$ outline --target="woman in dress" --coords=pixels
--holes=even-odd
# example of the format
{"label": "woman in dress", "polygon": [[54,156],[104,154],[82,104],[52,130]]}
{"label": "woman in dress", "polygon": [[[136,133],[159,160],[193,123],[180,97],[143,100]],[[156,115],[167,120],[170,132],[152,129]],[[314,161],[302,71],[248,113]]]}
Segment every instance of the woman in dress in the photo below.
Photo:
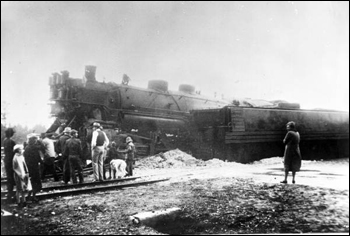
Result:
{"label": "woman in dress", "polygon": [[14,177],[16,184],[16,200],[19,207],[23,207],[26,206],[26,200],[25,195],[27,191],[31,191],[32,189],[30,180],[27,166],[23,155],[22,154],[23,150],[21,146],[21,145],[15,145],[13,149],[13,150],[15,154],[13,159],[13,163]]}
{"label": "woman in dress", "polygon": [[289,171],[293,172],[292,173],[292,183],[295,184],[295,176],[296,172],[300,170],[301,164],[301,155],[299,146],[300,140],[300,135],[298,131],[296,131],[296,127],[295,122],[291,121],[287,123],[286,127],[288,132],[287,133],[283,141],[285,145],[284,160],[284,165],[285,177],[283,181],[280,182],[283,183],[287,184],[287,179]]}

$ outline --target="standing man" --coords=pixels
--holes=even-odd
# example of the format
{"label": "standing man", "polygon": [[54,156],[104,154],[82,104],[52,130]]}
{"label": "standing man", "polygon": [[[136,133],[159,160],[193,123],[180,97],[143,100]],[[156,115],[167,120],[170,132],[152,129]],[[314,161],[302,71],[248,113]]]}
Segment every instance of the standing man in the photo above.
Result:
{"label": "standing man", "polygon": [[47,173],[49,173],[53,174],[54,180],[54,181],[58,181],[60,179],[59,178],[56,172],[55,165],[55,159],[56,155],[53,142],[49,137],[50,135],[46,133],[42,133],[41,135],[42,139],[42,145],[43,143],[45,149],[44,156],[43,166],[41,175],[41,179],[44,180],[46,172]]}
{"label": "standing man", "polygon": [[94,123],[93,124],[93,129],[91,145],[92,155],[92,161],[93,171],[95,182],[98,181],[103,181],[103,172],[104,158],[104,154],[105,146],[106,148],[109,144],[109,140],[105,132],[101,131],[100,124],[96,122]]}
{"label": "standing man", "polygon": [[299,146],[300,139],[300,135],[296,129],[295,122],[291,121],[287,123],[286,128],[288,132],[287,133],[283,141],[285,145],[284,159],[284,163],[285,177],[283,181],[280,182],[283,183],[287,183],[288,172],[292,170],[292,183],[295,184],[295,176],[296,172],[300,170],[301,164],[301,154]]}
{"label": "standing man", "polygon": [[127,154],[126,161],[127,165],[126,169],[128,173],[127,174],[126,176],[133,176],[133,165],[136,149],[134,144],[133,143],[133,139],[132,141],[131,137],[127,137],[126,140],[126,149],[122,150],[121,151],[118,147],[118,152],[122,153],[126,153]]}
{"label": "standing man", "polygon": [[36,195],[42,189],[42,185],[40,171],[40,167],[43,163],[43,162],[40,155],[40,151],[42,151],[42,145],[41,145],[38,137],[34,134],[30,134],[28,135],[27,136],[28,140],[28,144],[23,154],[28,170],[32,186],[32,192],[29,192],[28,197],[30,197],[32,193],[33,194],[32,201],[37,202],[38,202],[38,198],[37,200]]}
{"label": "standing man", "polygon": [[70,169],[69,165],[68,156],[63,155],[65,154],[66,142],[66,141],[72,137],[70,135],[71,129],[70,127],[66,127],[63,132],[64,133],[59,139],[56,144],[56,151],[59,155],[60,153],[63,160],[63,180],[65,184],[69,184],[68,183],[70,179]]}
{"label": "standing man", "polygon": [[128,85],[128,84],[131,79],[129,78],[130,77],[125,74],[123,74],[122,83],[124,85]]}
{"label": "standing man", "polygon": [[[104,145],[103,158],[103,164],[104,162],[103,167],[103,180],[106,180],[106,174],[105,176],[106,170],[105,164],[106,162],[107,156],[108,146],[106,145]],[[103,133],[103,128],[100,124],[100,129]]]}
{"label": "standing man", "polygon": [[4,151],[5,155],[4,160],[6,173],[7,181],[7,189],[8,193],[7,198],[8,203],[14,202],[15,200],[15,193],[13,189],[15,185],[14,175],[13,164],[14,151],[13,149],[16,144],[12,137],[13,136],[15,132],[13,128],[9,128],[5,130],[5,135],[6,137],[4,141]]}
{"label": "standing man", "polygon": [[75,174],[75,170],[77,170],[79,179],[79,183],[83,183],[84,181],[83,177],[82,158],[83,160],[81,141],[76,137],[78,137],[78,133],[77,131],[73,129],[70,133],[72,137],[66,141],[66,146],[64,156],[67,156],[69,161],[70,171],[72,181],[73,185],[77,183],[77,179]]}

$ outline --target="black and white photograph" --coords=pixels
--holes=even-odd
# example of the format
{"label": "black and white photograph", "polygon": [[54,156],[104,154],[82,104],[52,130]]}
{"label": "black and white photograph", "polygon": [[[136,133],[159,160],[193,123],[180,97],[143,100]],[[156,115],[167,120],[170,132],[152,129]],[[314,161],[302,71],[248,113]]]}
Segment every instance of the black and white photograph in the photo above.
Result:
{"label": "black and white photograph", "polygon": [[119,235],[316,234],[349,235],[349,1],[1,1],[1,235]]}

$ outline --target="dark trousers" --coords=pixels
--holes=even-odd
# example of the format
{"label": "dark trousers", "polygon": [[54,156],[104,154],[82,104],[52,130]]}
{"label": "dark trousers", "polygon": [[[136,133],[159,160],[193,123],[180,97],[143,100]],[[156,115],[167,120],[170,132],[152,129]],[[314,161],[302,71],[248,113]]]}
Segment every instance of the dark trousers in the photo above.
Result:
{"label": "dark trousers", "polygon": [[126,163],[127,164],[126,171],[128,172],[126,176],[133,176],[133,162],[135,161],[131,160],[127,160]]}
{"label": "dark trousers", "polygon": [[67,184],[69,182],[70,178],[70,166],[69,161],[67,156],[65,159],[64,157],[63,172],[63,181]]}
{"label": "dark trousers", "polygon": [[7,181],[7,192],[8,190],[7,200],[11,200],[15,195],[15,192],[13,191],[15,184],[14,176],[14,172],[12,166],[12,164],[6,163],[5,164],[6,175]]}
{"label": "dark trousers", "polygon": [[79,156],[77,155],[70,155],[68,159],[69,159],[70,171],[72,182],[74,184],[78,183],[77,182],[77,177],[75,173],[75,170],[77,170],[78,175],[79,179],[79,183],[83,183],[84,182],[83,177],[83,172],[82,163]]}
{"label": "dark trousers", "polygon": [[54,181],[58,181],[59,179],[59,178],[56,172],[54,160],[55,159],[54,157],[50,157],[51,161],[45,162],[44,161],[41,177],[41,179],[44,180],[45,176],[47,173],[51,173],[53,175],[54,179]]}

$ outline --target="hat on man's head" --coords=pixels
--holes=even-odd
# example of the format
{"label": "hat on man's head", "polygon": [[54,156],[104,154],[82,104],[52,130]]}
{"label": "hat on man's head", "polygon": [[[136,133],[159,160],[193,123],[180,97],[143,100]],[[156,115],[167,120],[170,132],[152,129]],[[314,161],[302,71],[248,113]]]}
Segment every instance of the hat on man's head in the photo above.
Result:
{"label": "hat on man's head", "polygon": [[94,128],[100,128],[100,124],[96,122],[94,122],[93,125]]}
{"label": "hat on man's head", "polygon": [[34,145],[37,141],[38,139],[39,141],[40,134],[32,133],[28,134],[27,137],[28,145]]}
{"label": "hat on man's head", "polygon": [[72,135],[77,134],[79,132],[77,130],[73,129],[72,129],[70,133]]}
{"label": "hat on man's head", "polygon": [[132,141],[131,137],[127,137],[126,139],[126,143],[132,142],[133,140]]}
{"label": "hat on man's head", "polygon": [[296,125],[294,121],[290,121],[287,123],[287,127],[288,125],[291,129],[295,129],[296,127]]}
{"label": "hat on man's head", "polygon": [[70,133],[71,132],[71,128],[69,127],[65,127],[64,131],[62,132],[65,133]]}
{"label": "hat on man's head", "polygon": [[15,132],[14,128],[7,128],[5,131],[6,138],[7,137],[9,138],[13,136]]}
{"label": "hat on man's head", "polygon": [[34,138],[39,139],[40,135],[41,134],[33,133],[28,133],[30,134],[26,134],[28,135],[26,136],[28,140],[32,138]]}

